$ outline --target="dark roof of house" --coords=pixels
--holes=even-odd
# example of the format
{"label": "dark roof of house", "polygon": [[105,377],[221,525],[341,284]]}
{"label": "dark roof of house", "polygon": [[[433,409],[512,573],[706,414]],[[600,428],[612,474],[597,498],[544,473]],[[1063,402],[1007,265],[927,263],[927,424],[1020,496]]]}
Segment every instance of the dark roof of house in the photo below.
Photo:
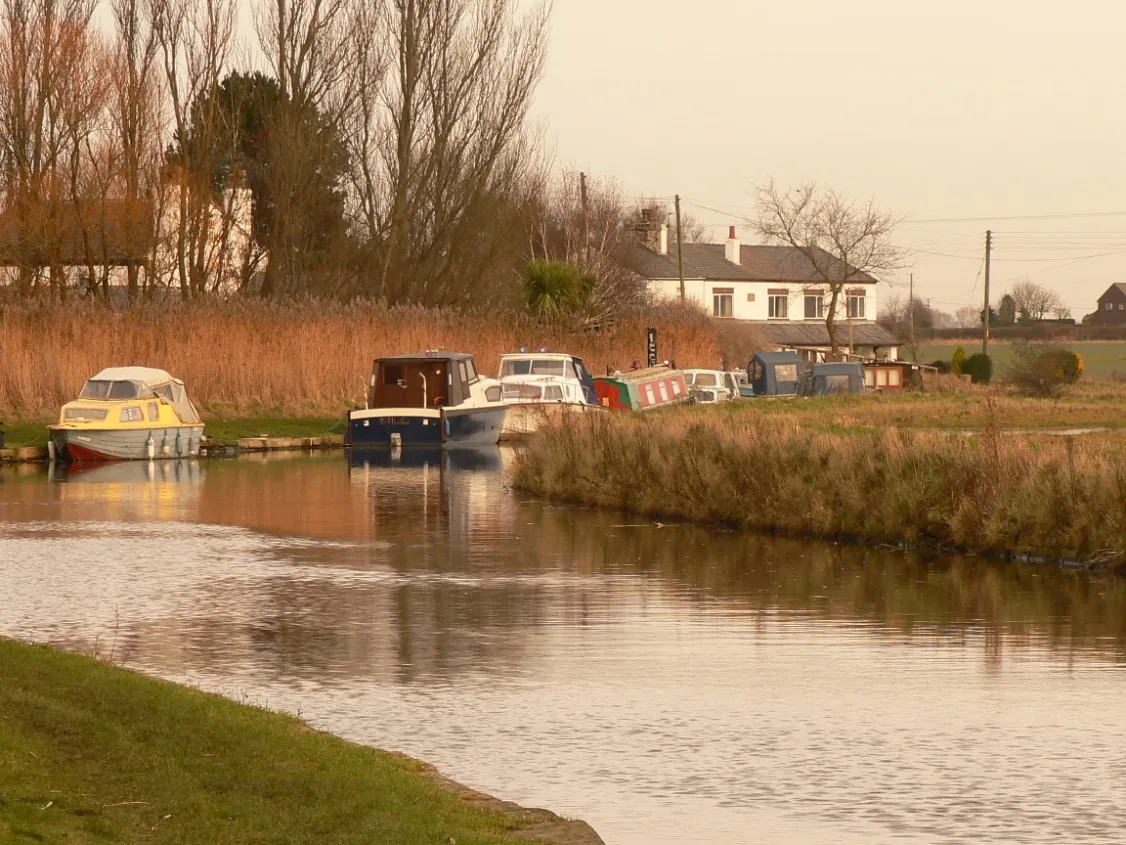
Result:
{"label": "dark roof of house", "polygon": [[[828,330],[823,322],[796,322],[756,323],[756,328],[767,340],[780,345],[805,346],[819,347],[830,345]],[[877,323],[853,323],[852,332],[852,340],[855,345],[874,346],[898,346],[902,343],[884,327]],[[849,329],[847,322],[839,321],[836,326],[838,344],[844,345],[848,343]]]}
{"label": "dark roof of house", "polygon": [[55,263],[65,266],[85,265],[88,259],[97,266],[130,264],[144,261],[150,250],[152,238],[153,207],[148,201],[109,200],[85,203],[80,209],[69,203],[50,214],[34,211],[22,216],[11,206],[0,214],[0,266],[44,266]]}
{"label": "dark roof of house", "polygon": [[[742,244],[740,250],[740,263],[736,264],[725,259],[725,244],[683,244],[683,261],[685,278],[721,281],[747,281],[815,284],[825,282],[810,259],[798,248],[787,246]],[[673,279],[680,278],[675,244],[663,255],[641,243],[631,243],[619,250],[618,261],[645,279]],[[848,279],[849,284],[874,284],[878,281],[868,274],[854,270],[855,275]],[[822,250],[818,251],[831,262],[842,263]]]}
{"label": "dark roof of house", "polygon": [[1100,301],[1115,289],[1122,295],[1126,296],[1126,283],[1114,283],[1099,298]]}

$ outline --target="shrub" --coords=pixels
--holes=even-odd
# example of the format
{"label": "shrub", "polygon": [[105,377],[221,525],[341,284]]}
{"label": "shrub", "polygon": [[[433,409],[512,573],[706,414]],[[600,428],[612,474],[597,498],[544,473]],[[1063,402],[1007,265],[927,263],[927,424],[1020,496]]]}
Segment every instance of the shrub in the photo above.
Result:
{"label": "shrub", "polygon": [[1064,348],[1038,346],[1028,342],[1018,342],[1013,344],[1013,362],[1009,367],[1008,379],[1022,394],[1038,396],[1056,396],[1068,385],[1076,383],[1083,372],[1083,361],[1077,353]]}
{"label": "shrub", "polygon": [[938,374],[951,374],[951,363],[944,360],[935,360],[929,365],[934,367]]}
{"label": "shrub", "polygon": [[958,374],[962,374],[964,371],[964,366],[967,358],[966,353],[963,347],[959,346],[954,352],[951,363],[951,372]]}
{"label": "shrub", "polygon": [[993,372],[993,363],[991,358],[987,355],[983,353],[976,353],[967,358],[963,365],[963,373],[970,375],[972,383],[977,384],[988,384],[991,380]]}

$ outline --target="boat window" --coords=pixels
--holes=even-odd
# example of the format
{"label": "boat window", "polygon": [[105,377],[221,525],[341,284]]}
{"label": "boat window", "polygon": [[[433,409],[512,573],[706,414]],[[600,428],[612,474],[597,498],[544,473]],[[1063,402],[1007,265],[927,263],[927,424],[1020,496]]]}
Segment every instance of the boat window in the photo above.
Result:
{"label": "boat window", "polygon": [[791,364],[776,364],[774,367],[775,379],[779,382],[794,382],[798,381],[797,364],[789,363]]}
{"label": "boat window", "polygon": [[110,387],[108,398],[112,400],[117,399],[129,399],[138,397],[138,387],[137,383],[130,381],[113,381]]}
{"label": "boat window", "polygon": [[659,393],[662,401],[665,402],[669,401],[670,397],[665,381],[661,381],[658,385]]}
{"label": "boat window", "polygon": [[469,381],[466,364],[463,360],[458,362],[458,367],[462,383],[464,384]]}
{"label": "boat window", "polygon": [[679,396],[681,392],[680,384],[677,380],[673,380],[672,384],[673,392],[673,396]]}
{"label": "boat window", "polygon": [[98,380],[89,380],[85,384],[78,398],[87,399],[106,399],[109,394],[109,390],[112,383],[110,381]]}
{"label": "boat window", "polygon": [[397,385],[404,380],[405,374],[405,369],[403,365],[382,365],[381,368],[384,385]]}
{"label": "boat window", "polygon": [[64,409],[64,420],[99,421],[104,420],[108,413],[107,409],[77,407]]}
{"label": "boat window", "polygon": [[563,392],[561,387],[556,385],[550,385],[545,388],[545,399],[552,401],[562,401],[564,397]]}
{"label": "boat window", "polygon": [[645,389],[646,397],[650,406],[656,403],[655,397],[652,384],[645,384]]}
{"label": "boat window", "polygon": [[531,374],[536,375],[561,376],[565,376],[565,362],[561,360],[533,360],[532,365]]}
{"label": "boat window", "polygon": [[476,369],[474,361],[471,359],[465,362],[465,367],[468,374],[468,383],[475,383],[478,379],[478,373]]}
{"label": "boat window", "polygon": [[503,394],[505,398],[512,399],[537,400],[542,398],[542,389],[540,385],[517,384],[506,384],[503,388]]}
{"label": "boat window", "polygon": [[695,375],[694,384],[698,386],[717,386],[717,380],[715,374],[709,373],[701,373]]}
{"label": "boat window", "polygon": [[564,363],[566,367],[565,372],[567,378],[579,379],[580,377],[578,374],[574,365],[570,360]]}
{"label": "boat window", "polygon": [[171,384],[167,384],[156,388],[153,391],[155,396],[163,398],[171,404],[175,403]]}
{"label": "boat window", "polygon": [[526,359],[517,359],[515,360],[507,360],[503,362],[502,367],[501,376],[522,375],[526,375],[530,374],[531,366],[531,361]]}
{"label": "boat window", "polygon": [[137,422],[144,421],[144,414],[141,408],[137,406],[129,406],[121,409],[119,416],[120,422]]}
{"label": "boat window", "polygon": [[501,401],[503,395],[502,392],[502,388],[498,385],[491,385],[485,389],[485,393],[487,401],[492,402],[497,402]]}
{"label": "boat window", "polygon": [[823,381],[823,385],[822,392],[829,394],[843,394],[849,392],[849,375],[828,375],[822,377]]}
{"label": "boat window", "polygon": [[155,402],[148,403],[148,417],[150,421],[159,421],[159,403]]}

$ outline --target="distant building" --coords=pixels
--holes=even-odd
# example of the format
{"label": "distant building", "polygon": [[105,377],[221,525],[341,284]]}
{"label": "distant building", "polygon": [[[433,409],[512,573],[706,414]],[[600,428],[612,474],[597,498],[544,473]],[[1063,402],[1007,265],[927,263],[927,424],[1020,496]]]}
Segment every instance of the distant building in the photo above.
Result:
{"label": "distant building", "polygon": [[1099,297],[1097,310],[1091,315],[1090,323],[1094,325],[1126,325],[1126,284],[1117,283],[1112,285]]}
{"label": "distant building", "polygon": [[[831,347],[825,319],[830,302],[829,288],[805,253],[791,246],[741,245],[732,226],[726,244],[683,244],[684,298],[701,304],[714,318],[744,321],[755,326],[767,340],[778,348],[793,348],[803,352],[807,359],[821,358]],[[877,279],[859,271],[846,284],[838,300],[836,323],[837,344],[846,351],[851,344],[854,354],[869,358],[896,358],[900,341],[876,321],[878,314]],[[680,274],[675,246],[670,252],[667,226],[661,226],[650,243],[628,244],[619,254],[619,261],[645,280],[650,294],[659,301],[680,299]]]}

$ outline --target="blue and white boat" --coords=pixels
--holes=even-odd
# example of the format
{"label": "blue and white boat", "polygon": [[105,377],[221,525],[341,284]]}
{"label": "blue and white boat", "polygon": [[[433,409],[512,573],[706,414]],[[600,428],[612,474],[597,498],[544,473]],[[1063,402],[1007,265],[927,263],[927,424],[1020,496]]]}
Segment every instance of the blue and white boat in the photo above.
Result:
{"label": "blue and white boat", "polygon": [[346,442],[350,447],[445,447],[495,445],[499,440],[508,407],[499,381],[479,374],[472,356],[465,353],[430,351],[423,354],[375,359],[365,409],[349,411]]}

